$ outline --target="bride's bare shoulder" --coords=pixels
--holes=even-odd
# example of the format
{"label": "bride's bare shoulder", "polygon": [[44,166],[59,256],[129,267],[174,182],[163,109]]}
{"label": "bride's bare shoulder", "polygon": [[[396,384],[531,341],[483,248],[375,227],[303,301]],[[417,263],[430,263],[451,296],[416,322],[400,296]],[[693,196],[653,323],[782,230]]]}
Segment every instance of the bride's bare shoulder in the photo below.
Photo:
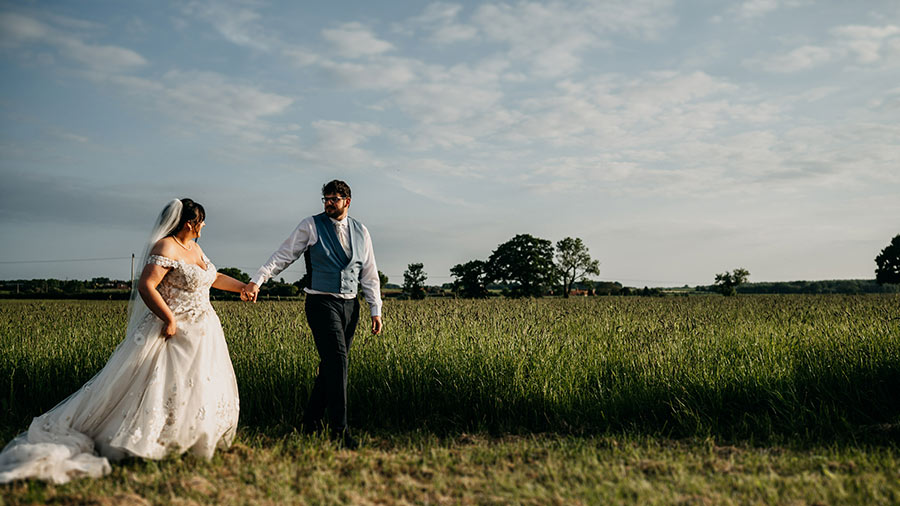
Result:
{"label": "bride's bare shoulder", "polygon": [[157,255],[166,257],[172,259],[176,259],[176,255],[178,254],[177,245],[173,237],[164,237],[155,243],[150,252],[151,255]]}

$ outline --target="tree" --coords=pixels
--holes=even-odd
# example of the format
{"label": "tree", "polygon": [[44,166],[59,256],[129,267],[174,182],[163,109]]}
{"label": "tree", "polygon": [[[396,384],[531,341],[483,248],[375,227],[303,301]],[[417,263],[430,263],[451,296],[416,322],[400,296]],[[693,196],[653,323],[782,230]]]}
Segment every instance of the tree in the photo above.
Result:
{"label": "tree", "polygon": [[551,241],[534,237],[528,234],[519,234],[508,241],[498,246],[492,253],[486,265],[487,278],[492,281],[499,281],[516,284],[511,292],[512,296],[529,296],[540,297],[545,293],[556,277],[556,268],[553,262],[553,247]]}
{"label": "tree", "polygon": [[460,296],[466,298],[484,298],[488,296],[488,291],[486,287],[487,281],[487,274],[485,270],[486,262],[479,260],[474,260],[461,264],[457,264],[450,269],[450,274],[456,278],[453,283],[454,291]]}
{"label": "tree", "polygon": [[894,237],[889,245],[883,249],[875,259],[877,265],[876,272],[876,281],[880,284],[900,284],[900,234]]}
{"label": "tree", "polygon": [[404,278],[403,291],[409,298],[417,300],[424,299],[425,295],[424,287],[424,283],[427,278],[427,274],[423,270],[423,263],[413,263],[408,265],[408,269],[404,273]]}
{"label": "tree", "polygon": [[575,281],[584,279],[587,274],[599,275],[599,261],[591,259],[587,248],[580,238],[575,238],[567,237],[557,242],[556,247],[556,262],[562,278],[563,286],[563,296],[567,299]]}
{"label": "tree", "polygon": [[727,272],[720,274],[716,274],[715,281],[715,286],[717,291],[725,296],[733,296],[736,292],[736,287],[746,282],[750,275],[749,271],[743,268],[736,268],[731,273]]}
{"label": "tree", "polygon": [[288,297],[292,297],[298,295],[300,290],[297,286],[285,282],[284,278],[280,278],[277,282],[274,278],[269,280],[260,287],[260,295],[265,296],[272,296],[279,297],[283,296]]}
{"label": "tree", "polygon": [[378,270],[378,274],[380,285],[380,290],[384,290],[386,284],[387,286],[389,279],[387,275],[382,272],[382,271]]}
{"label": "tree", "polygon": [[238,280],[244,283],[248,283],[251,279],[251,277],[238,268],[232,267],[224,267],[218,269],[218,272],[222,273]]}

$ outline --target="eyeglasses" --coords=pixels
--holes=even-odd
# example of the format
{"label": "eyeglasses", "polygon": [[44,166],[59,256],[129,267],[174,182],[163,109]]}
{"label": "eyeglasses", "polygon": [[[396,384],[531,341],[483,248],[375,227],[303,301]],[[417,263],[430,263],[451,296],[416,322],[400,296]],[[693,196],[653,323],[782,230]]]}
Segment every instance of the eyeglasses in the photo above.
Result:
{"label": "eyeglasses", "polygon": [[321,199],[323,203],[327,204],[328,203],[336,203],[337,201],[345,199],[347,197],[324,197]]}

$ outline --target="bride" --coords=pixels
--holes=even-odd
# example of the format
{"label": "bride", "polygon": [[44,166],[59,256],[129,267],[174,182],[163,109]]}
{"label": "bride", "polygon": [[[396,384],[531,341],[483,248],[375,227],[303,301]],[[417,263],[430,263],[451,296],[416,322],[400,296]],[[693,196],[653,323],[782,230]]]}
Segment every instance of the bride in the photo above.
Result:
{"label": "bride", "polygon": [[72,395],[45,414],[34,418],[28,430],[15,438],[0,452],[0,484],[27,477],[63,483],[80,476],[98,477],[110,472],[110,462],[129,456],[156,459],[189,451],[203,458],[211,458],[215,449],[229,447],[238,422],[239,400],[235,377],[220,322],[209,301],[209,287],[240,293],[246,284],[218,272],[195,241],[205,224],[204,207],[189,199],[174,199],[163,208],[142,256],[143,273],[132,291],[126,335],[102,370]]}

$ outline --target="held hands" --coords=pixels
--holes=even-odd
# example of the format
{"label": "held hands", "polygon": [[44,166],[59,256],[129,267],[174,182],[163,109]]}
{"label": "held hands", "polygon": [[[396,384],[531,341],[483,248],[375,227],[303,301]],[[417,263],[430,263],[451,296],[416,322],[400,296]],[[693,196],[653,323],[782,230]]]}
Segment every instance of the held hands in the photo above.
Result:
{"label": "held hands", "polygon": [[244,301],[256,302],[259,291],[259,286],[255,283],[252,282],[245,284],[241,291],[241,300]]}

